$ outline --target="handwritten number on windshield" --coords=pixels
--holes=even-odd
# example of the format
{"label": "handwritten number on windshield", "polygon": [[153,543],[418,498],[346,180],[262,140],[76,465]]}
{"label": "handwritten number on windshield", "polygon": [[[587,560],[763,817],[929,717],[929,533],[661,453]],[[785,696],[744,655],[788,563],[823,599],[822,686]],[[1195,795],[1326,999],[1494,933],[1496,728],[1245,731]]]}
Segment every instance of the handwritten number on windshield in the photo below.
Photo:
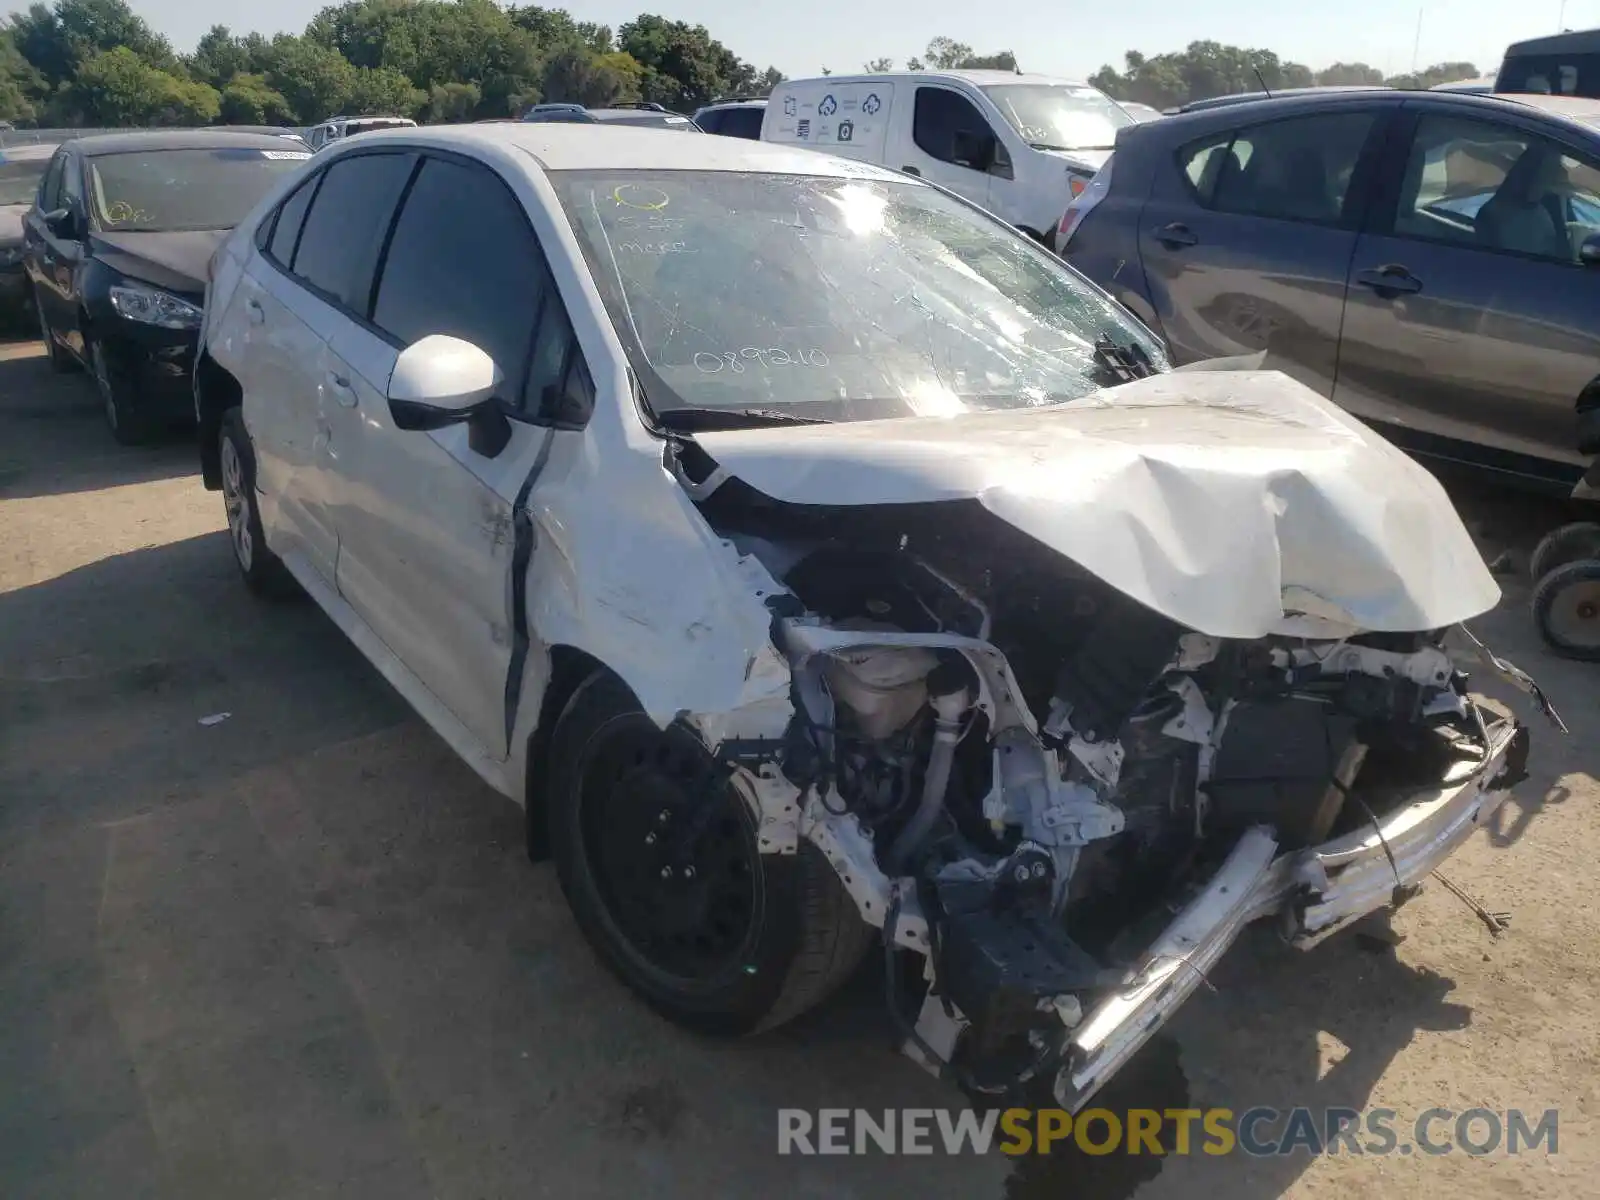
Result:
{"label": "handwritten number on windshield", "polygon": [[726,370],[734,374],[744,374],[748,362],[767,368],[787,366],[827,367],[831,364],[827,354],[818,348],[797,350],[793,353],[781,348],[769,348],[745,347],[738,351],[718,354],[703,351],[695,353],[693,361],[696,369],[706,374],[716,374]]}

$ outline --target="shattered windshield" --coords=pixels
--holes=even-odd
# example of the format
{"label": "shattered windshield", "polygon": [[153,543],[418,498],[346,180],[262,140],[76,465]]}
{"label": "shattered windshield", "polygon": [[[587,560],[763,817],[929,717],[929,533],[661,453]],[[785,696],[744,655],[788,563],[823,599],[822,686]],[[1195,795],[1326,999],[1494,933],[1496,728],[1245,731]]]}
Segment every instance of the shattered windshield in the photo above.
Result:
{"label": "shattered windshield", "polygon": [[610,313],[642,377],[652,409],[753,409],[831,421],[1026,407],[1072,400],[1125,377],[1107,363],[1128,352],[1164,370],[1165,356],[1149,334],[1058,260],[1002,225],[927,185],[852,178],[674,171],[574,172],[551,173]]}
{"label": "shattered windshield", "polygon": [[1095,88],[1075,85],[1000,84],[983,87],[984,91],[1023,139],[1036,148],[1062,150],[1113,149],[1118,129],[1137,123],[1129,113]]}

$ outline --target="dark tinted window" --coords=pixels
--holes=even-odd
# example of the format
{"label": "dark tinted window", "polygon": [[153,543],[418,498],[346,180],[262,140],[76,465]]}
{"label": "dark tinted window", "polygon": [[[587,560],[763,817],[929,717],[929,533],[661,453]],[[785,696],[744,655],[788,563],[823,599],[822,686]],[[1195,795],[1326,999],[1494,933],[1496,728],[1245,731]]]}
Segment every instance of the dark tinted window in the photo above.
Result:
{"label": "dark tinted window", "polygon": [[759,140],[765,110],[758,108],[738,108],[726,110],[719,114],[721,119],[719,128],[707,130],[729,136]]}
{"label": "dark tinted window", "polygon": [[1241,130],[1229,138],[1211,138],[1180,151],[1180,163],[1201,203],[1220,211],[1256,216],[1331,224],[1340,219],[1353,173],[1375,118],[1371,112],[1345,112],[1292,118]]}
{"label": "dark tinted window", "polygon": [[367,314],[374,266],[396,203],[415,160],[407,154],[365,154],[341,159],[328,168],[305,222],[293,263],[294,273],[356,313]]}
{"label": "dark tinted window", "polygon": [[82,161],[69,156],[64,163],[60,196],[60,203],[81,213],[84,209],[82,186]]}
{"label": "dark tinted window", "polygon": [[964,166],[974,166],[969,157],[972,142],[993,141],[993,131],[975,105],[959,94],[944,88],[924,86],[917,89],[914,106],[913,140],[921,150],[938,160]]}
{"label": "dark tinted window", "polygon": [[314,175],[293,192],[280,207],[266,251],[279,264],[287,267],[293,262],[296,243],[305,220],[308,207],[315,193],[319,177]]}
{"label": "dark tinted window", "polygon": [[39,193],[39,205],[42,212],[50,212],[60,207],[60,196],[63,171],[66,158],[65,154],[58,152],[51,162]]}
{"label": "dark tinted window", "polygon": [[437,332],[470,340],[490,355],[505,376],[507,398],[521,394],[528,363],[530,338],[539,319],[541,299],[551,287],[544,260],[520,204],[501,180],[486,168],[440,159],[427,159],[406,200],[387,255],[373,313],[373,322],[406,346]]}
{"label": "dark tinted window", "polygon": [[1600,97],[1600,53],[1556,53],[1509,56],[1504,60],[1495,87],[1496,92],[1547,94],[1561,96]]}

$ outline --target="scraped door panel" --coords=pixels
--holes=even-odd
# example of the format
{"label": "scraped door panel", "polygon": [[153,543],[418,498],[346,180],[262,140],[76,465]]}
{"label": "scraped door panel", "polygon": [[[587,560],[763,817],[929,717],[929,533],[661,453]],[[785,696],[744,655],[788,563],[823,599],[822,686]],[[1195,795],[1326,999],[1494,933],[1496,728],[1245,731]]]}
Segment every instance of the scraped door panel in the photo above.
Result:
{"label": "scraped door panel", "polygon": [[334,581],[338,544],[320,474],[319,445],[326,433],[322,388],[314,368],[324,352],[323,339],[306,319],[306,303],[319,304],[294,281],[258,256],[233,295],[225,333],[238,338],[246,349],[238,357],[244,416],[257,460],[257,485],[262,522],[274,552],[281,556],[300,554],[330,585]]}
{"label": "scraped door panel", "polygon": [[[520,478],[497,491],[445,448],[459,433],[463,451],[465,428],[424,433],[396,428],[385,394],[398,350],[352,320],[343,319],[331,334],[322,366],[337,411],[325,452],[341,545],[337,576],[339,592],[370,628],[493,758],[506,757],[505,683],[514,644],[510,580],[514,550],[512,504]],[[511,443],[494,463],[529,465],[528,446],[546,431],[519,427]]]}

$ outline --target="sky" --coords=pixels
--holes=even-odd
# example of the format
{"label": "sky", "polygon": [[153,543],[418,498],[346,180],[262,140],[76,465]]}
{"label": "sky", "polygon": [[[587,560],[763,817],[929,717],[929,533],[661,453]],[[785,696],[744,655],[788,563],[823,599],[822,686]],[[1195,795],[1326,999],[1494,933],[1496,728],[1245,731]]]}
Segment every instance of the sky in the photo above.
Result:
{"label": "sky", "polygon": [[[1011,49],[1025,71],[1083,78],[1109,62],[1121,68],[1123,52],[1131,47],[1152,55],[1202,39],[1266,49],[1316,68],[1338,61],[1364,61],[1391,74],[1442,61],[1474,61],[1486,74],[1494,70],[1507,43],[1568,28],[1600,27],[1600,0],[1536,0],[1512,5],[1500,0],[1433,0],[1420,6],[1406,0],[1337,0],[1322,4],[1274,0],[1095,0],[1075,6],[1088,17],[1078,28],[1066,6],[1012,1],[995,8],[965,0],[790,0],[782,5],[739,0],[581,0],[543,0],[550,7],[567,7],[578,19],[618,26],[644,10],[705,27],[738,55],[762,68],[773,64],[790,77],[857,71],[865,61],[887,55],[901,65],[936,36],[948,36],[988,53]],[[132,6],[181,51],[190,50],[209,25],[222,22],[237,32],[298,32],[329,0],[206,0],[130,0]]]}

